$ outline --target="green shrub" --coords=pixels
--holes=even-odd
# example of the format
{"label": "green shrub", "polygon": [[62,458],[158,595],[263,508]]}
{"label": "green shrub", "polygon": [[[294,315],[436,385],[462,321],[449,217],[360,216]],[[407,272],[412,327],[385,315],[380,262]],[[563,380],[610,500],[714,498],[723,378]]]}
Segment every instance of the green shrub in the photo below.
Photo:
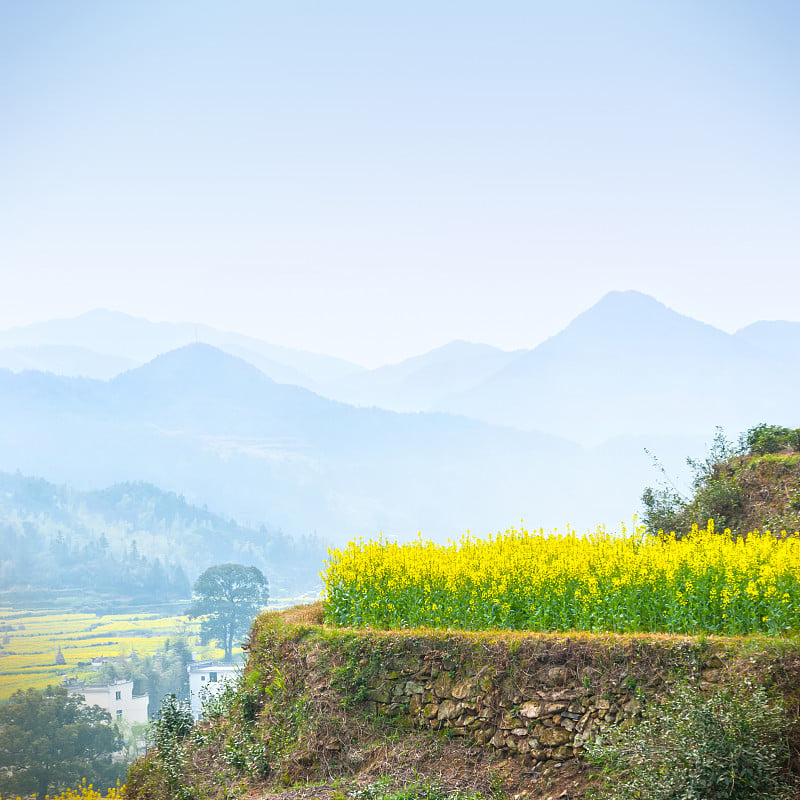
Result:
{"label": "green shrub", "polygon": [[698,490],[692,502],[685,510],[687,522],[705,526],[709,519],[714,520],[716,530],[723,531],[727,528],[734,528],[741,511],[742,499],[742,489],[735,477],[731,475],[720,475],[711,479]]}
{"label": "green shrub", "polygon": [[151,726],[151,737],[157,749],[157,759],[160,764],[163,775],[172,796],[178,800],[190,800],[193,794],[185,783],[186,757],[182,744],[193,729],[194,723],[190,709],[187,704],[181,702],[172,694],[164,698],[161,704],[158,716]]}
{"label": "green shrub", "polygon": [[678,490],[657,458],[645,450],[653,459],[654,465],[660,474],[659,487],[646,487],[641,497],[643,508],[643,523],[650,534],[675,532],[679,539],[688,532],[693,522],[704,527],[710,518],[714,520],[716,529],[720,531],[727,527],[741,500],[734,481],[725,481],[723,466],[741,451],[726,437],[722,428],[717,426],[709,451],[704,458],[687,458],[686,462],[691,471],[692,497],[686,496]]}
{"label": "green shrub", "polygon": [[170,694],[164,698],[161,704],[157,719],[153,722],[152,729],[154,744],[160,749],[168,749],[178,742],[184,739],[192,730],[194,723],[190,708],[187,704],[178,700],[175,694]]}
{"label": "green shrub", "polygon": [[590,759],[604,766],[608,777],[606,798],[613,800],[777,800],[794,796],[785,774],[788,757],[787,737],[789,724],[782,702],[768,698],[764,690],[746,682],[735,689],[721,690],[707,696],[691,686],[679,686],[667,700],[647,706],[640,722],[611,730],[587,748]]}
{"label": "green shrub", "polygon": [[800,448],[800,429],[791,429],[781,426],[762,423],[748,430],[741,438],[741,448],[747,452],[759,455],[774,453],[788,448],[796,450]]}
{"label": "green shrub", "polygon": [[663,486],[656,488],[648,487],[642,492],[641,500],[643,507],[642,521],[647,531],[653,534],[663,530],[665,533],[680,532],[684,526],[684,521],[681,516],[686,506],[686,499],[669,486]]}
{"label": "green shrub", "polygon": [[264,777],[270,770],[266,744],[256,725],[256,718],[263,692],[258,685],[256,674],[251,672],[247,674],[240,673],[223,684],[216,693],[207,692],[202,700],[202,715],[210,724],[197,734],[198,745],[214,739],[221,741],[223,761],[238,772],[258,778]]}
{"label": "green shrub", "polygon": [[[777,482],[779,473],[788,474],[795,466],[783,450],[800,450],[800,430],[762,423],[740,435],[738,447],[726,438],[721,428],[717,428],[709,451],[704,458],[686,460],[692,475],[690,496],[684,494],[676,488],[657,458],[652,458],[660,476],[657,487],[647,487],[641,497],[643,508],[643,523],[650,534],[675,531],[678,538],[688,533],[693,523],[703,527],[711,519],[720,533],[729,528],[736,534],[744,534],[750,531],[742,529],[753,501],[748,499],[739,469],[744,461],[752,471],[766,459],[773,459],[777,469],[764,479],[768,482]],[[778,528],[795,524],[788,516],[779,513],[776,522]],[[794,509],[793,498],[787,498],[786,506]],[[764,521],[758,520],[755,525],[761,526]],[[778,457],[769,454],[782,453]]]}

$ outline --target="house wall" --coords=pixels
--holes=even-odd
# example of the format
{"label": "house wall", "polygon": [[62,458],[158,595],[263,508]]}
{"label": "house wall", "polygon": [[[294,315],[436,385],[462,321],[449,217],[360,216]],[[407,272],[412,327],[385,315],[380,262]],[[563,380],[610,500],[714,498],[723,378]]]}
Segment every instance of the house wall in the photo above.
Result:
{"label": "house wall", "polygon": [[99,706],[110,713],[113,720],[121,720],[127,723],[146,723],[148,719],[148,709],[149,699],[148,695],[133,696],[133,681],[119,680],[112,684],[97,686],[91,686],[77,685],[68,687],[71,694],[82,694],[86,704]]}
{"label": "house wall", "polygon": [[235,677],[240,668],[238,664],[223,663],[210,661],[189,664],[187,668],[189,676],[190,705],[192,714],[195,719],[200,719],[202,710],[202,704],[204,697],[208,694],[216,695],[228,681]]}

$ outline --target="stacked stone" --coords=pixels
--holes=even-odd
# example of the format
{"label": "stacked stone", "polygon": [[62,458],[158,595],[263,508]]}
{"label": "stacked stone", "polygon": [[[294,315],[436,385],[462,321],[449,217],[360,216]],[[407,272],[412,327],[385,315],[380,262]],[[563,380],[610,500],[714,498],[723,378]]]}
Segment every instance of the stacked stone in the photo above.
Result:
{"label": "stacked stone", "polygon": [[476,743],[509,753],[525,756],[534,763],[551,760],[564,761],[579,755],[585,743],[609,726],[638,715],[642,707],[639,699],[629,691],[621,691],[613,695],[597,696],[584,687],[566,686],[567,670],[563,667],[547,667],[536,676],[536,683],[519,687],[509,676],[484,668],[473,676],[456,678],[456,670],[422,657],[406,654],[388,669],[370,679],[366,696],[375,713],[388,716],[408,715],[417,725],[447,730],[450,735],[468,737]]}

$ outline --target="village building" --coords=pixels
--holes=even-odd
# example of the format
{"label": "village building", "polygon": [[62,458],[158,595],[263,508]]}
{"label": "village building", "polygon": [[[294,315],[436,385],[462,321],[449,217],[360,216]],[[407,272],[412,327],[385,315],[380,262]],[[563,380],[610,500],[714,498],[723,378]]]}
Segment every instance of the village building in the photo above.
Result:
{"label": "village building", "polygon": [[79,694],[84,696],[84,702],[88,705],[97,705],[110,713],[112,720],[127,724],[146,723],[148,719],[149,695],[133,695],[134,682],[128,679],[118,679],[106,684],[94,685],[72,678],[62,680],[62,684],[67,688],[70,694]]}
{"label": "village building", "polygon": [[190,706],[194,719],[200,719],[202,715],[202,706],[204,699],[210,695],[216,695],[228,681],[234,679],[241,669],[243,662],[222,662],[210,660],[191,662],[187,667],[189,678]]}

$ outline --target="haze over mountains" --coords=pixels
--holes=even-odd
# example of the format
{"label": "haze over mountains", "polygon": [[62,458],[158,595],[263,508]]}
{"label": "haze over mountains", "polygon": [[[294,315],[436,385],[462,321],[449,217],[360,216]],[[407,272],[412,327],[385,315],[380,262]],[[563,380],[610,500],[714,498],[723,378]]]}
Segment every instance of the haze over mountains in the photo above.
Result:
{"label": "haze over mountains", "polygon": [[407,539],[418,531],[441,540],[470,530],[485,534],[524,519],[532,527],[572,524],[579,528],[628,518],[636,510],[642,487],[655,479],[642,448],[648,447],[673,468],[688,454],[699,455],[718,424],[731,435],[763,421],[797,426],[795,394],[800,382],[792,367],[800,350],[800,323],[756,323],[732,335],[681,315],[638,292],[612,292],[557,334],[533,349],[508,353],[486,345],[456,342],[394,365],[368,370],[335,358],[285,348],[198,325],[145,322],[117,312],[100,312],[0,332],[0,364],[24,365],[23,354],[50,373],[0,371],[0,467],[91,490],[122,481],[148,481],[250,525],[270,524],[293,534],[315,533],[335,543],[381,531]]}
{"label": "haze over mountains", "polygon": [[572,490],[547,469],[532,487],[530,464],[569,467],[570,454],[580,448],[542,434],[524,433],[450,415],[434,414],[402,414],[376,409],[360,409],[323,398],[303,388],[275,383],[249,364],[208,345],[194,343],[105,382],[33,372],[0,372],[0,469],[14,470],[87,489],[124,481],[145,480],[245,522],[267,522],[293,533],[317,532],[324,538],[343,541],[355,535],[375,535],[378,531],[411,536],[418,530],[456,536],[471,526],[494,526],[516,520],[503,507],[535,509],[547,498],[559,495],[565,502]]}
{"label": "haze over mountains", "polygon": [[48,345],[8,347],[0,350],[0,369],[8,369],[15,372],[29,370],[53,372],[60,375],[80,377],[91,377],[103,380],[111,378],[121,372],[139,365],[138,361],[120,356],[100,353],[81,347],[54,344]]}
{"label": "haze over mountains", "polygon": [[341,359],[278,346],[235,333],[220,331],[203,324],[154,322],[136,318],[120,312],[98,309],[73,318],[37,323],[0,332],[0,364],[8,351],[18,351],[22,348],[37,348],[68,345],[76,352],[83,352],[87,358],[83,371],[61,371],[56,356],[44,371],[103,379],[112,377],[93,367],[93,360],[99,357],[120,359],[125,362],[116,372],[150,361],[158,355],[191,343],[204,342],[249,361],[276,380],[301,385],[322,383],[336,380],[360,368]]}
{"label": "haze over mountains", "polygon": [[[523,428],[544,430],[594,445],[615,436],[637,434],[702,435],[718,424],[734,432],[766,419],[786,419],[796,412],[791,389],[800,388],[800,380],[786,362],[792,349],[784,346],[786,338],[765,335],[758,340],[746,330],[732,335],[679,314],[647,296],[632,292],[613,292],[575,319],[566,329],[467,390],[444,398],[436,407],[494,422]],[[784,328],[800,330],[799,323],[783,323]]]}
{"label": "haze over mountains", "polygon": [[265,526],[252,530],[186,502],[185,498],[144,483],[120,483],[106,489],[84,492],[36,478],[0,472],[0,586],[39,604],[54,601],[63,590],[102,597],[153,603],[185,598],[198,574],[210,565],[235,559],[256,565],[267,575],[273,597],[297,596],[301,591],[319,590],[318,569],[325,551],[320,542],[308,539],[295,540]]}
{"label": "haze over mountains", "polygon": [[732,335],[682,315],[645,295],[631,291],[609,293],[596,305],[577,317],[568,327],[532,349],[511,353],[459,342],[391,367],[352,375],[327,388],[330,394],[358,404],[372,403],[399,410],[435,410],[461,414],[496,424],[547,432],[593,446],[616,436],[645,435],[705,436],[717,424],[735,432],[764,419],[787,419],[795,412],[791,392],[800,386],[800,378],[788,366],[800,353],[800,322],[758,322]]}

